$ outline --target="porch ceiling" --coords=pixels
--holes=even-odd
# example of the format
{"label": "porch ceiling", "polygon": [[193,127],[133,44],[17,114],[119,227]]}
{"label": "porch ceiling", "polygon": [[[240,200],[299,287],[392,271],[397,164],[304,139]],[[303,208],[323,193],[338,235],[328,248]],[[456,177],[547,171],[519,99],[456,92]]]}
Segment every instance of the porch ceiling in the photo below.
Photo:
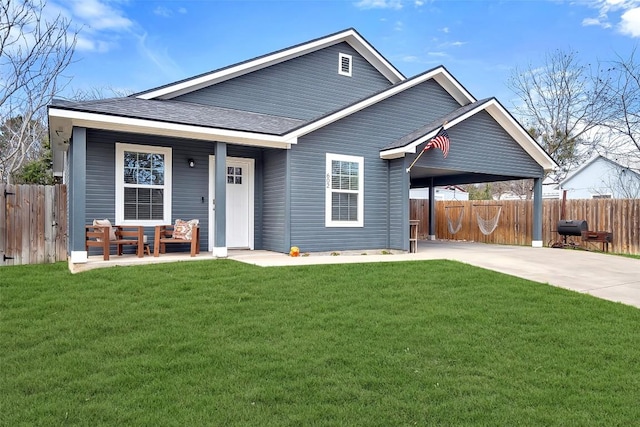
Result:
{"label": "porch ceiling", "polygon": [[410,172],[410,182],[411,188],[421,188],[430,186],[433,178],[433,186],[459,185],[466,184],[514,180],[532,178],[534,177],[507,175],[502,175],[488,174],[479,172],[454,170],[450,169],[428,168],[414,166]]}

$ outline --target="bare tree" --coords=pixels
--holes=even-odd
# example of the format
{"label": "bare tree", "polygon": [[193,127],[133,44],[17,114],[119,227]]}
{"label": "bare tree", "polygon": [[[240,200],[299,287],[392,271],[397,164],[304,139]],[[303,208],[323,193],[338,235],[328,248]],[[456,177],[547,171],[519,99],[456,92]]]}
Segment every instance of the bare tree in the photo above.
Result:
{"label": "bare tree", "polygon": [[598,78],[594,78],[590,68],[580,63],[575,52],[565,52],[557,50],[546,55],[542,66],[529,65],[525,70],[515,68],[507,84],[519,98],[521,103],[515,107],[531,134],[561,167],[554,178],[562,179],[568,171],[577,165],[590,155],[594,144],[595,130],[605,121],[610,111],[602,107],[602,99],[605,94],[606,84]]}
{"label": "bare tree", "polygon": [[602,144],[601,149],[607,157],[616,158],[618,162],[626,163],[625,166],[636,165],[636,171],[640,166],[640,64],[636,58],[636,49],[634,49],[627,59],[617,55],[617,59],[611,62],[611,66],[606,71],[606,75],[600,78],[606,85],[606,106],[609,110],[607,122],[603,126],[608,139]]}
{"label": "bare tree", "polygon": [[116,97],[116,98],[129,96],[134,92],[130,90],[108,86],[102,87],[94,87],[87,89],[75,89],[70,99],[74,101],[90,101]]}
{"label": "bare tree", "polygon": [[45,13],[46,2],[42,0],[0,0],[0,122],[2,129],[0,136],[0,180],[7,182],[11,181],[11,175],[21,168],[25,163],[36,158],[40,153],[46,132],[46,107],[69,81],[62,74],[72,60],[77,37],[77,31],[71,31],[71,22],[61,15],[48,19]]}

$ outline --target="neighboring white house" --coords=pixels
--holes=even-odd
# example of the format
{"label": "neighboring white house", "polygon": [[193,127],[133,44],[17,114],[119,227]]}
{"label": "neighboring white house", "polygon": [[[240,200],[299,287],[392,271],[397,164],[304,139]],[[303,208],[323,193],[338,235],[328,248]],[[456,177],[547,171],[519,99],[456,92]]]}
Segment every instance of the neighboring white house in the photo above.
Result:
{"label": "neighboring white house", "polygon": [[566,199],[616,198],[640,198],[640,174],[614,161],[600,155],[596,155],[562,180],[559,185],[560,192],[559,197],[562,198],[563,191],[566,191]]}
{"label": "neighboring white house", "polygon": [[[543,180],[542,187],[542,199],[558,199],[560,194],[561,194],[558,188],[558,184],[552,178],[548,177]],[[498,200],[526,200],[526,196],[513,193],[514,192],[505,192],[499,196]]]}
{"label": "neighboring white house", "polygon": [[[435,200],[469,200],[469,194],[465,190],[460,187],[456,186],[449,186],[445,187],[435,187]],[[415,188],[410,190],[410,199],[429,199],[429,193],[428,188]]]}

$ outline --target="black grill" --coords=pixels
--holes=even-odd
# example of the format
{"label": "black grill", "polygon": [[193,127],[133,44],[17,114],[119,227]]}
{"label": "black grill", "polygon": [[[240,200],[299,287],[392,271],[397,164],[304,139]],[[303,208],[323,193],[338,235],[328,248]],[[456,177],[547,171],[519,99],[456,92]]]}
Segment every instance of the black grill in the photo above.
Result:
{"label": "black grill", "polygon": [[583,231],[586,232],[588,229],[588,225],[586,220],[560,220],[557,225],[557,231],[559,235],[566,236],[581,236]]}

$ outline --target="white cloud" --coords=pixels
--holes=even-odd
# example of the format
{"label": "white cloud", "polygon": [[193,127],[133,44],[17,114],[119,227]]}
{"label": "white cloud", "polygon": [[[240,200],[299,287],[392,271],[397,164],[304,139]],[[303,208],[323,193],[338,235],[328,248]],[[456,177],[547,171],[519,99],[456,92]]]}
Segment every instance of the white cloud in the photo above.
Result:
{"label": "white cloud", "polygon": [[354,5],[361,9],[389,9],[398,10],[402,9],[403,5],[402,4],[402,0],[361,0]]}
{"label": "white cloud", "polygon": [[630,36],[636,38],[636,37],[640,38],[640,7],[630,9],[623,13],[621,17],[621,21],[619,25],[622,33]]}
{"label": "white cloud", "polygon": [[136,25],[133,21],[126,17],[123,11],[112,7],[112,3],[102,0],[57,0],[58,3],[51,2],[47,3],[45,12],[49,17],[62,16],[71,22],[72,28],[78,31],[76,45],[76,50],[87,52],[91,51],[102,53],[107,52],[118,45],[118,39],[124,34],[129,34]]}
{"label": "white cloud", "polygon": [[105,30],[118,31],[127,29],[133,27],[133,22],[129,19],[125,17],[122,11],[112,8],[109,4],[101,2],[100,0],[71,0],[71,11],[73,14],[73,18],[78,19],[85,25],[95,30]]}
{"label": "white cloud", "polygon": [[404,30],[404,25],[402,21],[397,21],[395,24],[394,29],[395,31],[399,31],[400,32]]}
{"label": "white cloud", "polygon": [[79,35],[77,38],[75,47],[77,51],[87,51],[103,53],[110,51],[111,46],[109,42],[98,40],[93,40]]}
{"label": "white cloud", "polygon": [[[47,7],[51,8],[50,12],[61,14],[72,22],[80,31],[77,35],[76,50],[80,52],[106,53],[127,46],[137,46],[139,57],[161,73],[171,78],[181,74],[180,68],[172,58],[165,45],[161,40],[148,35],[142,24],[131,19],[127,15],[128,0],[49,0]],[[153,10],[154,14],[162,16],[171,16],[175,12],[165,7],[161,6]],[[180,8],[178,13],[186,13],[186,9]]]}
{"label": "white cloud", "polygon": [[422,6],[424,5],[424,1],[422,0],[415,0],[414,3],[415,6],[418,7]]}
{"label": "white cloud", "polygon": [[152,63],[164,74],[168,76],[173,76],[180,73],[180,67],[172,60],[165,47],[159,46],[152,38],[151,40],[146,32],[140,35],[136,35],[138,52],[145,58]]}
{"label": "white cloud", "polygon": [[611,24],[605,21],[602,21],[598,18],[587,18],[583,19],[582,24],[584,26],[599,26],[606,29],[611,27]]}
{"label": "white cloud", "polygon": [[159,6],[155,8],[153,12],[154,14],[163,17],[168,17],[172,16],[172,14],[171,10],[166,7],[162,6]]}
{"label": "white cloud", "polygon": [[[599,26],[605,29],[613,28],[612,19],[614,23],[619,17],[619,22],[615,25],[621,33],[633,37],[640,37],[640,0],[593,0],[586,5],[598,10],[598,16],[585,18],[582,22],[582,26]],[[584,3],[574,3],[579,5]]]}
{"label": "white cloud", "polygon": [[[160,5],[162,6],[157,6],[153,11],[154,14],[163,17],[168,18],[174,16],[174,11],[171,9],[167,7]],[[175,11],[180,14],[186,14],[188,10],[184,7],[180,7]]]}
{"label": "white cloud", "polygon": [[414,62],[418,62],[419,60],[420,59],[416,56],[411,55],[407,55],[400,59],[404,62],[409,62],[413,63]]}
{"label": "white cloud", "polygon": [[448,32],[450,31],[448,27],[444,27],[439,31],[441,31],[446,34],[446,33],[450,33]]}

